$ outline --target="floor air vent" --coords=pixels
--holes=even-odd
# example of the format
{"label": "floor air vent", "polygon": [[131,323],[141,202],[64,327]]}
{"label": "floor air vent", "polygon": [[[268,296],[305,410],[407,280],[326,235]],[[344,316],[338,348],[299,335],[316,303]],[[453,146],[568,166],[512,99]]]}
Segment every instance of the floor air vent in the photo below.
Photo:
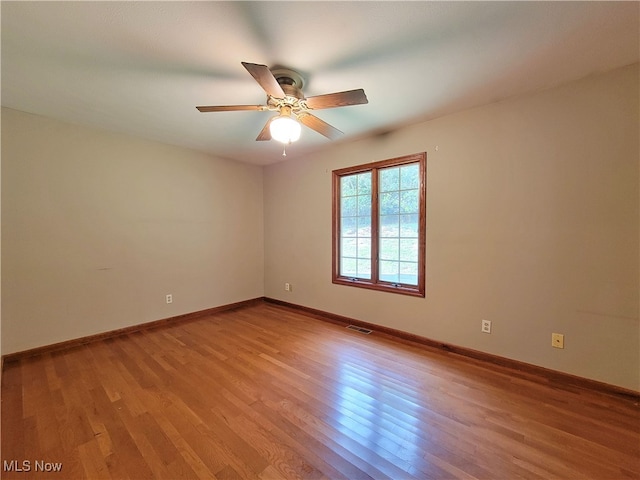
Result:
{"label": "floor air vent", "polygon": [[365,334],[371,334],[372,332],[372,330],[371,330],[354,325],[348,325],[346,328]]}

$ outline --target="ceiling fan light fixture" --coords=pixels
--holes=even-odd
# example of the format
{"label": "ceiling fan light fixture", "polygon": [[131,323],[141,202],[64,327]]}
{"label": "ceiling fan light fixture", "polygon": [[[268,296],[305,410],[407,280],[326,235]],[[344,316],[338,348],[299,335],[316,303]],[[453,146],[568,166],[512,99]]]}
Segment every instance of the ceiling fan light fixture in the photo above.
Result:
{"label": "ceiling fan light fixture", "polygon": [[196,106],[197,110],[201,112],[217,112],[251,110],[258,111],[274,111],[279,109],[279,115],[270,118],[256,137],[256,141],[267,141],[274,139],[286,145],[296,141],[300,138],[302,128],[300,122],[306,126],[331,140],[338,138],[343,132],[325,122],[309,111],[354,105],[367,104],[368,100],[363,89],[359,89],[305,97],[302,91],[304,79],[298,72],[284,67],[278,67],[271,69],[266,65],[244,62],[240,62],[262,88],[267,95],[267,105],[240,105]]}
{"label": "ceiling fan light fixture", "polygon": [[271,121],[269,127],[270,133],[272,138],[284,144],[288,144],[296,141],[300,138],[301,132],[301,126],[291,115],[290,109],[283,107],[280,114]]}

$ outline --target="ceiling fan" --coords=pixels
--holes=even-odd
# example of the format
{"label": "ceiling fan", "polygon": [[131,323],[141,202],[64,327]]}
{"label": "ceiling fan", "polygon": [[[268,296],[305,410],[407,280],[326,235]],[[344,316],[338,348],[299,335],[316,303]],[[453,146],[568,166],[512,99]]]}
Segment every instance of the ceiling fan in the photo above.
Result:
{"label": "ceiling fan", "polygon": [[353,105],[366,104],[368,100],[363,89],[359,89],[314,96],[306,98],[302,91],[304,83],[303,77],[296,71],[286,68],[276,68],[272,70],[265,65],[242,62],[242,64],[267,94],[266,105],[236,105],[214,106],[196,106],[199,112],[216,112],[250,110],[279,112],[276,116],[269,119],[255,140],[260,141],[275,140],[288,144],[299,139],[301,128],[301,123],[330,139],[337,138],[344,133],[314,115],[309,111]]}

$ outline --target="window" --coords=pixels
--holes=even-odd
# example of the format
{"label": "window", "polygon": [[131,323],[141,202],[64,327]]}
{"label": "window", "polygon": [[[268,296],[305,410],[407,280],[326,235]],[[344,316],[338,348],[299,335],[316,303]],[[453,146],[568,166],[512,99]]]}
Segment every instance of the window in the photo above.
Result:
{"label": "window", "polygon": [[417,296],[425,296],[425,253],[426,153],[422,153],[333,171],[333,283],[387,291]]}

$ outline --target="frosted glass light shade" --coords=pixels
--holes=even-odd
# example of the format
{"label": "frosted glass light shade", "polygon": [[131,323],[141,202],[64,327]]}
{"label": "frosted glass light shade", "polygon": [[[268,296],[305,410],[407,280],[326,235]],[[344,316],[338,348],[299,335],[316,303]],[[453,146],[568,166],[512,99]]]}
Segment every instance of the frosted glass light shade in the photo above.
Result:
{"label": "frosted glass light shade", "polygon": [[279,116],[272,120],[269,127],[272,138],[282,143],[286,144],[297,141],[300,137],[301,131],[301,125],[294,119],[288,116]]}

